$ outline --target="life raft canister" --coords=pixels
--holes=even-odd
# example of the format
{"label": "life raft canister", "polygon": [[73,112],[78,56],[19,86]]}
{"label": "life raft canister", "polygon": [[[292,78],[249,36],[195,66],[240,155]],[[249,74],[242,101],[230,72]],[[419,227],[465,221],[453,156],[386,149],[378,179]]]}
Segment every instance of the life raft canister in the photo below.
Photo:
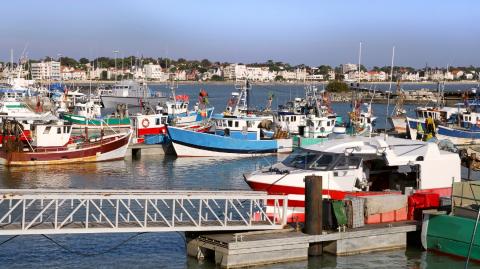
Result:
{"label": "life raft canister", "polygon": [[149,126],[150,122],[147,118],[144,118],[142,121],[142,125],[145,129],[146,128]]}

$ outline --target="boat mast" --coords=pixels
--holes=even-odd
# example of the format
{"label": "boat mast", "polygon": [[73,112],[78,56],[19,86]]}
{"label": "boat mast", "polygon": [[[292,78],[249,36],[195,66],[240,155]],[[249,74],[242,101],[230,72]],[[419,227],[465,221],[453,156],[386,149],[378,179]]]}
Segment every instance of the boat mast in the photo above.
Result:
{"label": "boat mast", "polygon": [[387,108],[385,120],[385,126],[384,139],[386,140],[387,135],[386,131],[387,121],[389,113],[390,97],[391,90],[392,86],[393,78],[393,70],[394,60],[395,50],[395,46],[393,46],[392,51],[391,65],[390,76],[390,80],[388,93],[387,98]]}

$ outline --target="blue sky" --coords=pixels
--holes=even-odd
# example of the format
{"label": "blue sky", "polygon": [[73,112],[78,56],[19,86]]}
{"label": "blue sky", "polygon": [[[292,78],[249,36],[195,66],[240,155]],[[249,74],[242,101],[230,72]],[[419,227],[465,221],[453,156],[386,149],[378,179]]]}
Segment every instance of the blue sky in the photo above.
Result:
{"label": "blue sky", "polygon": [[122,0],[16,0],[2,2],[2,19],[0,25],[0,59],[9,60],[10,48],[15,49],[16,58],[26,46],[29,58],[40,58],[46,56],[67,55],[76,58],[84,57],[113,56],[113,50],[120,50],[119,56],[138,55],[194,59],[207,58],[216,61],[243,62],[262,62],[270,59],[297,64],[304,63],[310,65],[328,64],[335,65],[346,62],[357,62],[359,41],[363,43],[362,62],[369,66],[390,64],[392,45],[396,47],[396,64],[423,67],[427,61],[430,66],[465,65],[480,65],[480,30],[478,16],[480,1],[405,0],[399,1],[274,1],[266,0],[218,1],[204,0],[200,1]]}

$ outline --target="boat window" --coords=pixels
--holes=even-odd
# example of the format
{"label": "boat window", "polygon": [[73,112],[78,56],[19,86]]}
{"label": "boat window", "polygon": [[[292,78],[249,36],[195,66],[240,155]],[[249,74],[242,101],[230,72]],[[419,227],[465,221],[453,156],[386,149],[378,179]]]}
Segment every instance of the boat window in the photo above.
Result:
{"label": "boat window", "polygon": [[336,164],[334,168],[334,170],[341,170],[348,169],[348,160],[346,156],[341,156],[343,157],[340,157]]}
{"label": "boat window", "polygon": [[239,122],[237,121],[235,121],[235,127],[239,127]]}
{"label": "boat window", "polygon": [[316,170],[323,170],[321,171],[328,170],[326,169],[330,166],[334,159],[334,156],[329,154],[326,154],[322,155],[315,161],[311,164],[310,168]]}
{"label": "boat window", "polygon": [[156,118],[155,124],[158,125],[160,125],[160,118]]}
{"label": "boat window", "polygon": [[166,124],[167,118],[166,117],[162,117],[161,119],[161,123],[164,124]]}
{"label": "boat window", "polygon": [[228,121],[228,127],[232,127],[233,125],[232,121]]}
{"label": "boat window", "polygon": [[253,126],[252,123],[252,121],[247,121],[247,127],[249,127],[249,128]]}
{"label": "boat window", "polygon": [[317,159],[318,155],[317,154],[313,152],[303,151],[297,151],[293,153],[282,162],[283,164],[287,166],[292,167],[303,169],[307,169],[312,161],[316,159]]}
{"label": "boat window", "polygon": [[61,128],[57,128],[57,134],[61,134],[62,132],[61,133]]}
{"label": "boat window", "polygon": [[49,134],[51,129],[51,126],[47,126],[44,130],[43,134]]}
{"label": "boat window", "polygon": [[359,157],[349,156],[351,157],[341,156],[335,165],[334,170],[356,169],[360,166],[362,159]]}
{"label": "boat window", "polygon": [[327,123],[327,126],[330,126],[331,124],[329,120]]}
{"label": "boat window", "polygon": [[293,116],[292,119],[294,121],[296,121],[296,116]]}

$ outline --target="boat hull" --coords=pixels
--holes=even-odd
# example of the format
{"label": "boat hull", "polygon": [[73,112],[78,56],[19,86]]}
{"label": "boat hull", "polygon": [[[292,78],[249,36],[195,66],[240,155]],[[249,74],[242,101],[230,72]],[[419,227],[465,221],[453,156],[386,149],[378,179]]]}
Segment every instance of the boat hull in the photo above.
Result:
{"label": "boat hull", "polygon": [[[472,234],[475,224],[475,219],[468,218],[451,215],[433,215],[425,214],[422,226],[422,244],[425,249],[436,251],[460,257],[465,257],[468,255],[468,251]],[[479,261],[480,259],[480,233],[477,231],[471,253],[471,259]]]}
{"label": "boat hull", "polygon": [[292,144],[291,139],[267,140],[255,140],[237,139],[223,136],[197,132],[182,129],[173,127],[168,127],[167,129],[177,156],[182,157],[243,157],[283,153],[289,153],[292,149]]}
{"label": "boat hull", "polygon": [[63,164],[79,163],[108,161],[122,159],[125,157],[131,136],[131,131],[127,134],[110,139],[109,139],[104,142],[100,141],[99,142],[87,147],[75,149],[66,149],[54,151],[50,150],[30,152],[6,152],[0,149],[0,164],[8,166],[29,166],[40,165]]}
{"label": "boat hull", "polygon": [[388,118],[390,123],[393,127],[396,132],[399,133],[406,133],[407,130],[406,125],[407,127],[406,117],[402,116],[394,116]]}
{"label": "boat hull", "polygon": [[131,107],[141,107],[143,102],[144,103],[149,103],[151,107],[155,107],[158,103],[162,103],[165,102],[166,98],[164,97],[149,97],[145,98],[135,97],[130,97],[108,96],[101,96],[101,100],[103,104],[104,108],[111,109],[115,109],[117,104],[124,104],[128,105],[129,109]]}
{"label": "boat hull", "polygon": [[453,143],[457,145],[466,144],[475,144],[477,140],[480,141],[480,131],[474,131],[461,129],[451,128],[443,126],[438,126],[437,133],[437,138],[440,139],[448,139]]}

